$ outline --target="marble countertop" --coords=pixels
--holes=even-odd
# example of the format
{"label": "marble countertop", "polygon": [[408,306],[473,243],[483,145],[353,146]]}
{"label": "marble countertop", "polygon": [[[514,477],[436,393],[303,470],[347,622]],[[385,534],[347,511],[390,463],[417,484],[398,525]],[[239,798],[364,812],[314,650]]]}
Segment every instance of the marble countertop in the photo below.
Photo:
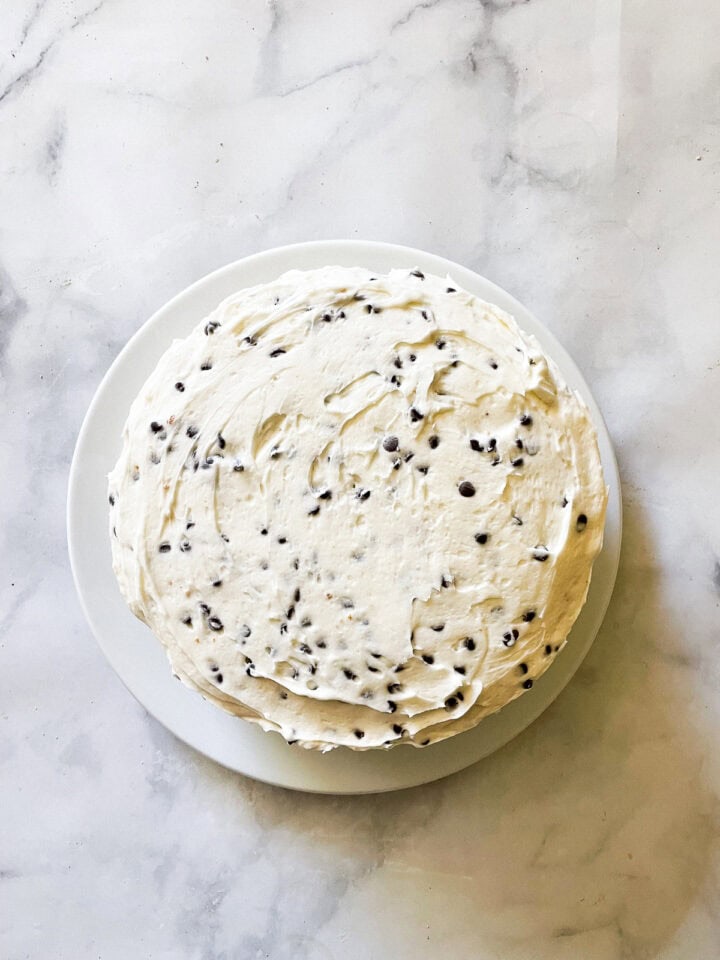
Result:
{"label": "marble countertop", "polygon": [[[7,958],[250,960],[426,960],[595,960],[716,958],[720,941],[720,515],[712,491],[720,474],[720,205],[720,108],[718,98],[719,5],[711,0],[526,0],[391,0],[365,4],[350,0],[211,0],[10,0],[0,22],[0,385],[3,414],[0,649],[0,956]],[[223,262],[282,243],[325,236],[382,239],[427,248],[473,267],[516,294],[560,337],[585,373],[609,424],[622,472],[626,531],[618,585],[602,631],[574,682],[531,728],[491,758],[442,782],[392,795],[343,799],[294,794],[226,772],[179,743],[146,714],[117,680],[90,635],[76,599],[66,554],[64,509],[68,467],[81,419],[104,372],[127,339],[168,297]]]}

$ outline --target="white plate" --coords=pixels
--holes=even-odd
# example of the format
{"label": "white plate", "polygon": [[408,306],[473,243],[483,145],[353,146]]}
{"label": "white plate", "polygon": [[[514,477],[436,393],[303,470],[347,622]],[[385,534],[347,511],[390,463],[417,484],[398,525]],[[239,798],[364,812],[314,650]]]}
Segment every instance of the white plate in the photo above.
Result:
{"label": "white plate", "polygon": [[[118,356],[99,387],[81,428],[70,473],[68,500],[68,543],[74,578],[84,611],[102,650],[125,685],[156,719],[190,746],[231,769],[263,781],[305,791],[345,794],[388,791],[429,782],[460,770],[490,754],[522,731],[554,700],[573,675],[593,642],[610,600],[618,567],[621,537],[621,497],[618,471],[607,428],[586,384],[575,364],[553,336],[513,297],[483,277],[448,260],[414,249],[377,242],[353,241],[318,241],[276,248],[232,263],[201,279],[164,306],[141,327]],[[598,432],[605,479],[610,489],[604,546],[594,568],[588,599],[573,629],[567,647],[531,690],[470,731],[424,749],[405,747],[360,753],[341,748],[324,755],[288,745],[278,736],[226,714],[174,679],[163,649],[145,626],[135,619],[121,598],[112,569],[108,529],[106,478],[119,455],[122,429],[130,404],[172,340],[184,336],[225,297],[246,286],[270,281],[289,268],[309,269],[330,265],[362,266],[381,273],[397,267],[417,268],[440,275],[450,274],[459,285],[510,312],[526,332],[533,334],[587,404]]]}

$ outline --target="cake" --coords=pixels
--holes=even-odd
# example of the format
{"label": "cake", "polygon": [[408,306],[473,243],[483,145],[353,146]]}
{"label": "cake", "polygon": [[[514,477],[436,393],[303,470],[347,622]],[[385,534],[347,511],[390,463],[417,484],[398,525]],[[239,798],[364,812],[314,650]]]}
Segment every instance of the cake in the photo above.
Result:
{"label": "cake", "polygon": [[425,746],[467,730],[529,690],[561,651],[587,595],[593,562],[601,547],[607,496],[596,436],[588,411],[532,336],[525,335],[509,315],[442,278],[409,268],[379,275],[360,268],[333,267],[293,272],[228,297],[185,338],[171,344],[131,406],[118,462],[108,479],[113,568],[128,605],[164,645],[175,675],[213,704],[302,746],[318,749]]}

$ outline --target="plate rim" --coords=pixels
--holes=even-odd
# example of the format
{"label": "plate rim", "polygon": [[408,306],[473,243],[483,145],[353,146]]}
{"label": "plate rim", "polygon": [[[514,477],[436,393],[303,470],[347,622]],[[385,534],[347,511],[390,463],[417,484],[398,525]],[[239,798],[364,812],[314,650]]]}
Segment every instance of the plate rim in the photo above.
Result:
{"label": "plate rim", "polygon": [[[68,550],[73,579],[83,614],[97,643],[114,672],[143,708],[158,722],[189,747],[229,769],[268,784],[310,793],[345,795],[381,793],[429,783],[466,768],[510,742],[538,718],[570,682],[591,647],[603,623],[616,583],[622,539],[622,495],[618,466],[609,430],[599,407],[579,367],[554,334],[513,295],[478,272],[445,257],[416,248],[382,241],[344,238],[306,241],[273,247],[233,260],[195,280],[154,311],[133,333],[111,363],[94,392],[77,437],[68,477],[66,515]],[[496,744],[484,752],[475,750],[466,760],[442,765],[440,772],[424,769],[422,760],[415,765],[425,772],[406,780],[345,789],[341,783],[329,788],[285,776],[272,777],[237,765],[208,746],[189,738],[159,716],[160,708],[145,701],[117,665],[87,599],[78,521],[81,504],[81,465],[92,435],[95,417],[125,362],[137,347],[139,341],[199,293],[212,288],[239,270],[265,266],[285,258],[311,258],[323,253],[323,266],[332,262],[332,253],[362,252],[365,267],[371,258],[404,258],[408,266],[424,263],[427,271],[450,275],[464,287],[463,274],[487,290],[482,298],[501,306],[515,317],[521,329],[538,337],[542,346],[587,405],[598,433],[604,477],[609,494],[603,549],[595,561],[587,599],[577,621],[588,608],[594,585],[596,596],[602,590],[601,602],[595,604],[591,629],[582,649],[576,644],[573,666],[562,680],[557,670],[553,687],[540,697],[542,680],[552,675],[560,657],[537,683],[532,701],[524,694],[473,729],[419,751],[404,747],[402,752],[428,756],[477,737],[479,728],[525,702],[524,715],[511,734],[501,736]],[[339,754],[363,758],[378,752],[335,751],[323,756],[330,758]],[[187,693],[218,713],[223,713],[186,687]],[[273,736],[248,723],[242,724],[264,737]],[[102,533],[109,558],[109,543],[106,524]],[[597,572],[602,558],[604,582],[599,583]],[[170,345],[171,339],[166,339],[154,363]],[[286,747],[297,756],[308,752]],[[119,453],[120,436],[112,439]],[[397,751],[383,751],[381,756],[392,756]],[[278,275],[293,266],[284,266],[276,271]],[[527,331],[526,320],[534,329]],[[168,678],[172,674],[166,662]]]}

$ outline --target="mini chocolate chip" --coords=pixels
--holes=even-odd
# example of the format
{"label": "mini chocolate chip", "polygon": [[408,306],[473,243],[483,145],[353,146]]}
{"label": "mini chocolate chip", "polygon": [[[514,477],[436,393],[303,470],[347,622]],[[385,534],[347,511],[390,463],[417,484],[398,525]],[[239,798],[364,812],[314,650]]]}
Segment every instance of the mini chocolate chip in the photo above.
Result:
{"label": "mini chocolate chip", "polygon": [[454,666],[453,668],[455,672],[456,672],[461,675],[465,675],[467,669],[463,666]]}
{"label": "mini chocolate chip", "polygon": [[251,628],[245,623],[240,630],[240,635],[245,638],[249,637],[252,632]]}
{"label": "mini chocolate chip", "polygon": [[489,533],[477,533],[475,536],[475,541],[479,544],[483,545],[487,543],[489,538]]}
{"label": "mini chocolate chip", "polygon": [[324,492],[319,495],[319,499],[324,500],[328,500],[332,499],[332,491],[330,490],[325,490]]}
{"label": "mini chocolate chip", "polygon": [[456,289],[456,288],[451,287],[447,287],[446,290],[447,293],[452,293],[457,292]]}
{"label": "mini chocolate chip", "polygon": [[187,427],[186,431],[186,435],[191,438],[197,436],[199,431],[197,427],[192,425]]}
{"label": "mini chocolate chip", "polygon": [[471,637],[464,637],[463,644],[466,649],[473,651],[476,649],[476,644],[475,640]]}
{"label": "mini chocolate chip", "polygon": [[218,617],[214,616],[208,619],[208,626],[214,631],[219,631],[223,630],[223,623]]}
{"label": "mini chocolate chip", "polygon": [[523,614],[522,618],[524,622],[531,622],[535,617],[537,613],[533,610],[528,610]]}
{"label": "mini chocolate chip", "polygon": [[397,673],[402,672],[406,669],[405,668],[404,664],[400,664],[395,667],[393,672]]}
{"label": "mini chocolate chip", "polygon": [[426,746],[430,744],[430,740],[431,739],[427,738],[420,742],[421,747],[422,746]]}
{"label": "mini chocolate chip", "polygon": [[341,598],[341,604],[344,609],[354,609],[354,603],[351,599],[347,598]]}
{"label": "mini chocolate chip", "polygon": [[446,345],[446,341],[442,339],[438,339],[435,343],[436,348],[440,350],[444,349]]}
{"label": "mini chocolate chip", "polygon": [[299,650],[303,653],[307,655],[311,654],[312,651],[310,647],[307,643],[303,643],[299,645]]}
{"label": "mini chocolate chip", "polygon": [[408,462],[414,458],[414,453],[412,452],[408,452],[404,457],[404,462]]}
{"label": "mini chocolate chip", "polygon": [[387,684],[387,691],[392,694],[399,692],[402,688],[401,684],[394,682],[390,682],[392,683]]}
{"label": "mini chocolate chip", "polygon": [[205,326],[204,331],[206,335],[212,335],[215,331],[220,325],[219,321],[210,320]]}
{"label": "mini chocolate chip", "polygon": [[288,630],[288,626],[287,622],[283,622],[280,626],[280,634],[286,634]]}
{"label": "mini chocolate chip", "polygon": [[111,493],[108,498],[110,506],[114,506],[115,502],[115,498]]}
{"label": "mini chocolate chip", "polygon": [[236,461],[233,466],[233,471],[236,472],[243,472],[245,468],[244,468],[243,464],[239,461]]}
{"label": "mini chocolate chip", "polygon": [[223,581],[219,579],[212,582],[212,586],[216,588],[221,586]]}
{"label": "mini chocolate chip", "polygon": [[279,537],[277,541],[279,545],[280,544],[284,544],[287,542],[287,538],[285,537]]}
{"label": "mini chocolate chip", "polygon": [[529,678],[524,681],[522,685],[524,689],[531,689],[533,685],[533,678]]}
{"label": "mini chocolate chip", "polygon": [[403,366],[401,358],[399,356],[394,359],[393,363],[396,369],[402,369]]}
{"label": "mini chocolate chip", "polygon": [[458,700],[456,696],[451,696],[446,699],[444,704],[446,709],[454,709],[458,704]]}
{"label": "mini chocolate chip", "polygon": [[214,677],[215,681],[219,684],[223,684],[223,674],[219,672],[217,672]]}
{"label": "mini chocolate chip", "polygon": [[428,438],[428,443],[431,449],[436,449],[440,442],[439,437],[435,435]]}
{"label": "mini chocolate chip", "polygon": [[533,552],[533,559],[534,559],[540,562],[544,562],[549,558],[549,553],[546,547],[541,546],[537,546]]}
{"label": "mini chocolate chip", "polygon": [[195,522],[189,520],[186,524],[186,530],[190,530],[191,529],[195,526]]}
{"label": "mini chocolate chip", "polygon": [[389,452],[393,452],[397,450],[399,445],[399,439],[395,436],[387,436],[383,441],[382,445],[385,450]]}
{"label": "mini chocolate chip", "polygon": [[417,422],[424,419],[424,415],[414,407],[411,407],[410,412],[410,418],[412,422]]}
{"label": "mini chocolate chip", "polygon": [[180,543],[179,548],[181,552],[190,552],[192,548],[190,543],[186,539]]}
{"label": "mini chocolate chip", "polygon": [[294,599],[296,603],[300,601],[301,596],[300,589],[298,588],[297,587],[294,593]]}
{"label": "mini chocolate chip", "polygon": [[420,270],[416,269],[410,272],[410,276],[413,276],[418,278],[419,279],[424,280],[425,276]]}
{"label": "mini chocolate chip", "polygon": [[220,449],[224,449],[226,446],[226,442],[225,440],[220,433],[218,433],[217,438],[217,443]]}
{"label": "mini chocolate chip", "polygon": [[330,313],[326,313],[322,315],[321,320],[324,322],[328,323],[332,321],[332,316]]}
{"label": "mini chocolate chip", "polygon": [[444,576],[441,579],[441,587],[444,588],[448,588],[452,585],[453,581],[452,579],[449,579]]}
{"label": "mini chocolate chip", "polygon": [[511,647],[515,645],[516,640],[513,636],[512,632],[508,631],[503,634],[503,644],[507,647]]}
{"label": "mini chocolate chip", "polygon": [[523,662],[518,665],[518,667],[522,674],[526,674],[529,672],[529,668],[527,664]]}
{"label": "mini chocolate chip", "polygon": [[417,359],[415,354],[410,354],[409,357],[410,362],[415,362],[416,360]]}
{"label": "mini chocolate chip", "polygon": [[168,542],[161,542],[158,549],[160,553],[168,553],[171,549],[171,544]]}
{"label": "mini chocolate chip", "polygon": [[200,601],[199,606],[199,607],[201,611],[204,615],[209,615],[210,613],[210,607],[206,604]]}
{"label": "mini chocolate chip", "polygon": [[319,505],[317,505],[307,512],[309,516],[313,516],[317,515],[320,511],[320,509]]}
{"label": "mini chocolate chip", "polygon": [[243,338],[243,342],[244,342],[251,346],[255,346],[257,344],[257,340],[255,337],[251,336],[246,336]]}
{"label": "mini chocolate chip", "polygon": [[429,654],[423,654],[422,659],[426,664],[430,665],[434,664],[434,656],[433,656]]}
{"label": "mini chocolate chip", "polygon": [[429,468],[427,465],[418,465],[416,469],[423,475],[427,475]]}
{"label": "mini chocolate chip", "polygon": [[421,312],[421,316],[427,321],[429,319],[427,311],[423,309]]}
{"label": "mini chocolate chip", "polygon": [[187,626],[191,627],[192,625],[192,618],[188,615],[182,619],[182,623]]}
{"label": "mini chocolate chip", "polygon": [[474,485],[468,481],[462,481],[458,487],[459,493],[464,497],[473,497],[476,492]]}
{"label": "mini chocolate chip", "polygon": [[398,458],[393,461],[393,470],[398,470],[400,467],[402,463],[401,459]]}
{"label": "mini chocolate chip", "polygon": [[362,501],[367,501],[371,495],[371,491],[367,490],[360,489],[356,494],[357,498]]}
{"label": "mini chocolate chip", "polygon": [[344,674],[347,679],[352,681],[357,679],[357,675],[349,669],[346,668],[342,670]]}
{"label": "mini chocolate chip", "polygon": [[310,618],[306,617],[301,620],[300,626],[304,628],[308,628],[312,626],[312,622]]}
{"label": "mini chocolate chip", "polygon": [[393,375],[390,379],[391,384],[398,386],[400,385],[400,379],[395,375]]}
{"label": "mini chocolate chip", "polygon": [[180,392],[184,392],[185,388],[184,383],[180,381],[179,381],[175,383],[175,389],[179,391]]}
{"label": "mini chocolate chip", "polygon": [[484,452],[484,446],[480,444],[478,440],[472,437],[469,444],[471,449],[476,452]]}
{"label": "mini chocolate chip", "polygon": [[519,457],[511,460],[511,465],[514,467],[519,467],[523,466],[524,462],[523,457]]}
{"label": "mini chocolate chip", "polygon": [[581,532],[586,528],[588,521],[587,516],[582,513],[578,515],[576,523],[576,531]]}
{"label": "mini chocolate chip", "polygon": [[431,626],[431,629],[435,632],[441,632],[445,629],[445,625],[444,623],[442,624],[436,624]]}
{"label": "mini chocolate chip", "polygon": [[365,734],[363,730],[359,729],[355,729],[354,734],[357,739],[360,739],[364,738]]}
{"label": "mini chocolate chip", "polygon": [[515,443],[516,447],[521,450],[523,449],[523,443],[522,439],[518,438],[516,438]]}
{"label": "mini chocolate chip", "polygon": [[568,501],[566,497],[563,497],[561,501],[561,507],[564,508],[567,506],[569,501]]}
{"label": "mini chocolate chip", "polygon": [[544,650],[545,655],[548,656],[552,653],[552,647],[550,644],[546,644]]}
{"label": "mini chocolate chip", "polygon": [[531,426],[533,422],[532,417],[528,414],[523,414],[519,420],[520,424],[524,426]]}
{"label": "mini chocolate chip", "polygon": [[523,524],[523,520],[516,515],[513,515],[512,519],[514,524],[520,526],[524,525]]}
{"label": "mini chocolate chip", "polygon": [[371,665],[368,665],[367,669],[371,672],[375,673],[379,673],[380,672],[378,668]]}
{"label": "mini chocolate chip", "polygon": [[289,620],[293,618],[295,613],[295,607],[291,605],[287,610],[286,615],[287,619]]}
{"label": "mini chocolate chip", "polygon": [[214,462],[214,457],[208,457],[203,461],[202,461],[200,465],[202,469],[207,469],[211,467]]}
{"label": "mini chocolate chip", "polygon": [[394,713],[396,711],[397,707],[396,703],[391,700],[386,701],[388,705],[388,709],[390,713]]}
{"label": "mini chocolate chip", "polygon": [[286,353],[286,350],[282,348],[277,348],[270,352],[269,357],[273,358]]}
{"label": "mini chocolate chip", "polygon": [[262,528],[260,532],[261,534],[261,535],[265,536],[268,535],[268,529],[266,528]]}
{"label": "mini chocolate chip", "polygon": [[495,370],[498,369],[498,365],[496,361],[494,360],[490,360],[489,363],[490,367]]}
{"label": "mini chocolate chip", "polygon": [[208,371],[212,369],[212,363],[209,361],[204,361],[200,366],[200,370],[203,371]]}
{"label": "mini chocolate chip", "polygon": [[150,425],[150,429],[152,433],[156,434],[162,431],[164,427],[159,422],[153,421]]}

